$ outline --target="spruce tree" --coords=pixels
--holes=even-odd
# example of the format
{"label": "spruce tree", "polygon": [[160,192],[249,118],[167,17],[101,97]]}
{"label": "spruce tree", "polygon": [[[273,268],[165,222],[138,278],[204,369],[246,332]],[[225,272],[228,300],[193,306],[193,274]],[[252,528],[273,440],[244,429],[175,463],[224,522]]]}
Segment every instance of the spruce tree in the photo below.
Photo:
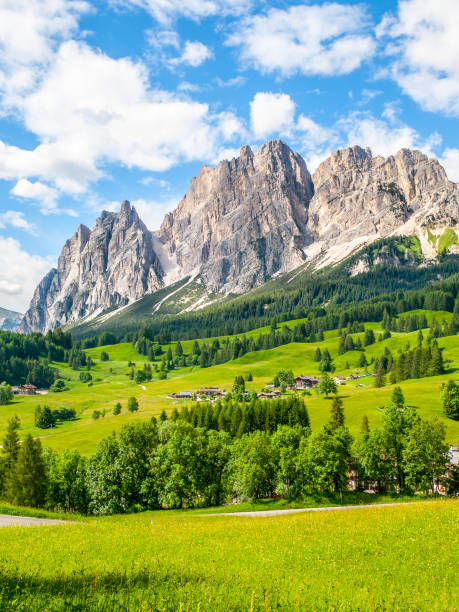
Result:
{"label": "spruce tree", "polygon": [[322,358],[322,355],[321,350],[318,346],[315,350],[314,357],[314,361],[316,362],[320,362]]}
{"label": "spruce tree", "polygon": [[375,388],[379,388],[385,386],[385,373],[383,360],[381,360],[376,371],[376,375],[374,381],[374,386]]}
{"label": "spruce tree", "polygon": [[20,447],[16,463],[7,484],[7,497],[13,503],[21,506],[40,507],[44,505],[46,492],[46,472],[45,465],[42,454],[42,447],[39,439],[34,440],[29,433]]}
{"label": "spruce tree", "polygon": [[392,404],[400,408],[403,408],[405,404],[405,401],[403,393],[400,387],[401,386],[396,386],[392,392],[391,401]]}
{"label": "spruce tree", "polygon": [[446,416],[454,420],[459,420],[459,387],[453,380],[449,380],[442,392],[443,409]]}
{"label": "spruce tree", "polygon": [[340,427],[344,426],[345,419],[344,417],[343,400],[337,396],[335,396],[331,405],[330,412],[330,418],[329,425],[330,429],[334,431]]}
{"label": "spruce tree", "polygon": [[20,426],[20,420],[18,416],[15,416],[8,420],[8,426],[6,435],[3,440],[3,447],[0,451],[0,495],[2,490],[6,488],[6,484],[9,480],[15,465],[19,451],[19,437],[17,431]]}

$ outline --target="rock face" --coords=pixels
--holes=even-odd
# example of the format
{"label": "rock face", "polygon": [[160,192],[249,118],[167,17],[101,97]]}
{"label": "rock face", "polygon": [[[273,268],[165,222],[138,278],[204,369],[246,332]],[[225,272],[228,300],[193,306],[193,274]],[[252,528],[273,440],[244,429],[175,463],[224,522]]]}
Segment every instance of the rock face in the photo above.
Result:
{"label": "rock face", "polygon": [[204,166],[175,210],[166,215],[159,231],[153,233],[148,230],[128,202],[124,202],[119,213],[103,212],[92,231],[83,225],[64,246],[56,269],[51,270],[36,289],[29,309],[19,326],[21,331],[46,330],[123,305],[185,277],[199,277],[208,292],[241,293],[261,284],[276,274],[289,271],[307,261],[315,268],[339,261],[359,248],[379,238],[395,235],[418,235],[424,249],[433,251],[432,234],[447,227],[456,228],[459,215],[459,186],[448,180],[440,164],[417,151],[403,150],[387,158],[372,156],[370,150],[356,147],[336,151],[318,167],[312,178],[302,157],[280,141],[271,141],[261,147],[255,156],[249,146],[242,147],[239,158],[221,162],[216,168]]}
{"label": "rock face", "polygon": [[307,229],[314,237],[314,243],[308,255],[321,251],[324,256],[322,264],[338,261],[361,245],[370,243],[376,239],[394,234],[407,235],[423,232],[427,226],[456,225],[459,215],[459,185],[449,182],[444,170],[437,160],[429,159],[422,152],[403,149],[394,156],[385,157],[372,157],[370,150],[356,147],[336,151],[318,167],[313,176],[315,194],[309,206],[309,218]]}
{"label": "rock face", "polygon": [[95,315],[107,309],[128,303],[156,290],[162,285],[160,264],[153,248],[153,239],[151,233],[139,218],[136,211],[126,200],[122,205],[119,213],[103,212],[92,231],[82,224],[73,237],[66,242],[59,257],[57,269],[52,269],[42,280],[36,289],[29,308],[19,327],[20,331],[43,330],[74,322],[88,315]]}
{"label": "rock face", "polygon": [[204,166],[197,177],[193,179],[189,190],[174,212],[167,214],[157,237],[167,246],[169,257],[174,259],[183,276],[201,274],[208,289],[239,293],[265,282],[274,274],[292,269],[304,261],[303,247],[307,244],[307,208],[313,192],[312,180],[303,159],[280,141],[273,141],[262,146],[255,156],[248,145],[242,149],[239,158],[221,162],[217,168]]}
{"label": "rock face", "polygon": [[0,330],[7,330],[14,331],[17,327],[21,320],[23,316],[22,314],[15,311],[13,311],[0,307]]}

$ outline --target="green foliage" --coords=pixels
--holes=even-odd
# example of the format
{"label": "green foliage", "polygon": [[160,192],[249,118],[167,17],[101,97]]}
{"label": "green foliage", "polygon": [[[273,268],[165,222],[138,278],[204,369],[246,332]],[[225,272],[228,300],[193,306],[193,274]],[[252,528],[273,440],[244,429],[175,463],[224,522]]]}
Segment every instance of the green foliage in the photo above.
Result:
{"label": "green foliage", "polygon": [[14,396],[10,385],[4,382],[0,384],[0,405],[6,405],[10,403],[13,399]]}
{"label": "green foliage", "polygon": [[113,415],[117,416],[118,415],[121,413],[122,407],[120,402],[117,402],[113,407],[112,411]]}
{"label": "green foliage", "polygon": [[337,392],[337,386],[335,382],[329,375],[326,371],[321,378],[316,388],[318,393],[323,394],[327,397],[331,394]]}
{"label": "green foliage", "polygon": [[68,387],[66,385],[64,380],[59,378],[53,383],[49,389],[52,392],[57,393],[65,391],[68,391]]}
{"label": "green foliage", "polygon": [[269,435],[261,431],[256,431],[244,436],[235,442],[231,450],[231,456],[227,468],[227,478],[231,484],[230,491],[241,500],[253,500],[271,496],[275,489],[275,475],[276,471],[273,451]]}
{"label": "green foliage", "polygon": [[399,386],[395,386],[391,396],[391,403],[399,408],[403,408],[405,404],[405,399],[402,390]]}
{"label": "green foliage", "polygon": [[453,380],[449,380],[446,385],[443,389],[441,394],[443,406],[443,410],[446,417],[455,420],[459,420],[459,386]]}
{"label": "green foliage", "polygon": [[25,506],[37,507],[41,507],[45,504],[47,486],[45,464],[43,459],[41,443],[39,439],[34,440],[29,433],[20,446],[16,461],[7,482],[6,491],[6,496],[7,500],[14,504]]}
{"label": "green foliage", "polygon": [[131,396],[128,400],[127,404],[127,408],[129,412],[134,412],[138,411],[139,407],[139,403],[137,399],[133,396]]}
{"label": "green foliage", "polygon": [[105,351],[101,351],[100,356],[101,363],[102,362],[110,361],[109,360],[109,356],[107,352]]}
{"label": "green foliage", "polygon": [[332,431],[344,426],[345,419],[344,414],[343,403],[342,399],[337,396],[335,396],[332,402],[330,410],[330,417],[329,426]]}

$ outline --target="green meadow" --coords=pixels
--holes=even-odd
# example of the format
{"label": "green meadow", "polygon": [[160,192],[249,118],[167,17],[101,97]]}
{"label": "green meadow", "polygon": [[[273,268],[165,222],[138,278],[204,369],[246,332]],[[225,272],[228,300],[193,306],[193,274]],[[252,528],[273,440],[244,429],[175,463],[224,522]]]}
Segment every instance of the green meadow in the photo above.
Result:
{"label": "green meadow", "polygon": [[203,516],[196,512],[166,511],[80,520],[76,524],[1,529],[0,544],[0,609],[36,611],[99,610],[125,610],[190,611],[221,610],[244,611],[303,610],[315,611],[330,610],[456,610],[459,593],[459,576],[457,570],[457,543],[459,539],[458,503],[455,499],[384,507],[360,508],[271,516]]}
{"label": "green meadow", "polygon": [[[128,342],[85,351],[96,361],[91,373],[93,378],[92,385],[79,381],[79,371],[74,371],[67,364],[55,363],[70,390],[60,393],[49,393],[45,396],[15,397],[12,404],[0,408],[0,439],[4,435],[8,419],[17,413],[21,419],[21,437],[29,433],[42,439],[43,444],[56,449],[75,448],[88,455],[93,452],[99,440],[117,430],[128,421],[157,417],[163,409],[169,412],[174,406],[179,407],[184,400],[172,400],[166,396],[175,391],[194,391],[204,386],[217,386],[229,392],[236,375],[252,374],[253,382],[247,384],[247,389],[260,391],[280,369],[292,370],[295,375],[306,374],[319,375],[318,365],[313,358],[316,347],[329,350],[336,365],[336,375],[348,375],[355,372],[363,373],[363,369],[357,367],[361,351],[351,351],[338,356],[339,337],[336,330],[326,332],[324,341],[315,343],[293,343],[266,350],[249,353],[236,360],[204,369],[197,366],[177,369],[169,372],[167,380],[158,380],[157,374],[152,382],[137,384],[130,379],[128,361],[134,362],[141,368],[148,358],[137,353]],[[459,422],[445,419],[442,414],[440,391],[442,383],[451,378],[456,378],[459,365],[459,335],[439,338],[447,371],[445,375],[405,381],[401,384],[407,403],[418,408],[422,417],[437,417],[446,423],[448,443],[459,443]],[[354,435],[358,435],[363,415],[367,415],[371,426],[378,426],[381,418],[381,406],[388,402],[392,391],[391,385],[378,389],[372,388],[373,378],[369,377],[348,382],[339,388],[339,394],[343,398],[348,426]],[[52,408],[67,407],[76,409],[78,419],[64,423],[50,430],[34,428],[34,412],[37,405],[45,403]],[[406,333],[393,333],[391,338],[366,347],[365,352],[368,360],[382,353],[387,346],[394,355],[416,345],[418,332]],[[313,430],[328,421],[330,400],[320,396],[313,391],[305,396]],[[425,314],[429,324],[434,316],[439,321],[450,319],[451,313],[445,312],[414,311],[403,314]],[[137,413],[128,413],[126,407],[128,398],[134,395],[139,401],[140,407]],[[116,417],[112,413],[113,405],[119,401],[122,405],[122,413]],[[191,353],[193,341],[182,341],[184,353]],[[256,335],[269,332],[269,328],[264,326],[245,335]],[[107,411],[104,418],[92,419],[93,410]],[[109,354],[110,360],[102,363],[99,358],[102,348]],[[366,327],[382,332],[380,323],[367,323]],[[284,322],[292,327],[300,321]],[[169,345],[174,351],[175,343],[162,347],[167,351]],[[364,335],[360,334],[352,334],[354,340]],[[204,339],[199,342],[210,342],[214,339]]]}

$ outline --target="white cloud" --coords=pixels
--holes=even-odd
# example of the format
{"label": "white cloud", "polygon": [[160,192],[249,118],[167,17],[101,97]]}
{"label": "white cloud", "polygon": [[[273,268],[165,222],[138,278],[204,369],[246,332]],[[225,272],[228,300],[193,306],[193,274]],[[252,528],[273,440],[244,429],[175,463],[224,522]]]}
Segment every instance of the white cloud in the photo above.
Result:
{"label": "white cloud", "polygon": [[455,182],[459,182],[459,149],[455,148],[447,148],[443,153],[439,161],[444,167],[446,171],[448,177],[451,181]]}
{"label": "white cloud", "polygon": [[10,193],[21,198],[34,200],[40,203],[42,212],[46,214],[54,212],[57,207],[57,202],[59,194],[57,190],[46,185],[38,181],[32,182],[26,179],[20,179],[12,189]]}
{"label": "white cloud", "polygon": [[4,228],[8,226],[14,227],[25,231],[33,235],[37,235],[36,229],[34,224],[29,222],[24,216],[24,212],[9,210],[4,213],[0,213],[0,228]]}
{"label": "white cloud", "polygon": [[50,61],[59,42],[67,38],[76,31],[80,15],[90,10],[89,3],[78,0],[9,0],[0,0],[0,93],[3,98],[3,104],[13,108],[19,96],[33,87],[41,76],[43,67]]}
{"label": "white cloud", "polygon": [[228,79],[226,81],[217,76],[214,80],[216,84],[220,87],[238,87],[243,85],[247,81],[246,77],[239,76]]}
{"label": "white cloud", "polygon": [[169,212],[175,208],[180,198],[173,199],[163,202],[141,199],[131,201],[131,205],[137,210],[139,216],[148,228],[153,231],[159,229],[166,213]]}
{"label": "white cloud", "polygon": [[330,75],[347,74],[360,66],[362,62],[372,56],[375,50],[375,43],[373,37],[365,31],[368,25],[368,19],[363,5],[352,6],[335,3],[327,3],[322,5],[297,5],[284,10],[272,8],[266,14],[248,17],[227,40],[228,45],[238,47],[243,61],[263,72],[278,72],[285,76],[301,73],[307,75]]}
{"label": "white cloud", "polygon": [[265,138],[273,134],[284,134],[288,135],[294,124],[295,104],[289,95],[266,92],[258,92],[254,97],[250,104],[250,113],[252,130],[256,138]]}
{"label": "white cloud", "polygon": [[212,51],[205,45],[199,41],[186,41],[184,49],[181,55],[177,58],[169,60],[169,64],[174,65],[185,64],[193,67],[197,67],[207,60],[213,57]]}
{"label": "white cloud", "polygon": [[184,17],[196,20],[210,16],[218,15],[241,14],[248,12],[253,4],[252,0],[108,0],[114,6],[132,8],[140,8],[145,10],[151,14],[156,20],[162,23],[169,23],[170,21],[179,17]]}
{"label": "white cloud", "polygon": [[388,35],[387,54],[393,55],[393,62],[389,69],[389,73],[407,95],[411,97],[427,111],[441,111],[453,115],[459,115],[459,64],[457,60],[459,56],[459,37],[457,31],[459,20],[459,3],[455,0],[402,0],[399,4],[398,15],[394,17],[387,15],[383,20],[377,32],[382,39]]}
{"label": "white cloud", "polygon": [[415,129],[401,122],[385,121],[382,119],[376,118],[371,114],[355,112],[338,122],[337,128],[345,135],[347,146],[359,145],[365,147],[369,147],[374,155],[379,155],[386,156],[394,154],[402,148],[416,148],[422,150],[427,154],[431,154],[431,147],[432,143],[429,139],[423,140]]}
{"label": "white cloud", "polygon": [[0,236],[0,260],[3,264],[0,268],[0,302],[1,306],[18,311],[23,312],[27,309],[30,298],[36,286],[41,279],[49,270],[52,264],[50,260],[36,255],[32,255],[23,249],[21,245],[17,240]]}
{"label": "white cloud", "polygon": [[[241,122],[230,112],[213,113],[207,104],[195,102],[176,94],[150,88],[147,69],[143,63],[124,58],[115,60],[81,42],[67,41],[61,45],[52,64],[35,91],[24,97],[20,108],[26,128],[38,137],[43,144],[30,151],[0,143],[0,178],[20,179],[19,186],[14,189],[15,196],[32,197],[31,190],[36,189],[35,197],[41,197],[47,208],[51,209],[58,190],[67,193],[82,193],[91,181],[99,179],[103,174],[106,163],[116,163],[151,171],[163,171],[182,161],[212,159],[225,141],[234,138],[242,129]],[[39,178],[38,186],[29,179]]]}

